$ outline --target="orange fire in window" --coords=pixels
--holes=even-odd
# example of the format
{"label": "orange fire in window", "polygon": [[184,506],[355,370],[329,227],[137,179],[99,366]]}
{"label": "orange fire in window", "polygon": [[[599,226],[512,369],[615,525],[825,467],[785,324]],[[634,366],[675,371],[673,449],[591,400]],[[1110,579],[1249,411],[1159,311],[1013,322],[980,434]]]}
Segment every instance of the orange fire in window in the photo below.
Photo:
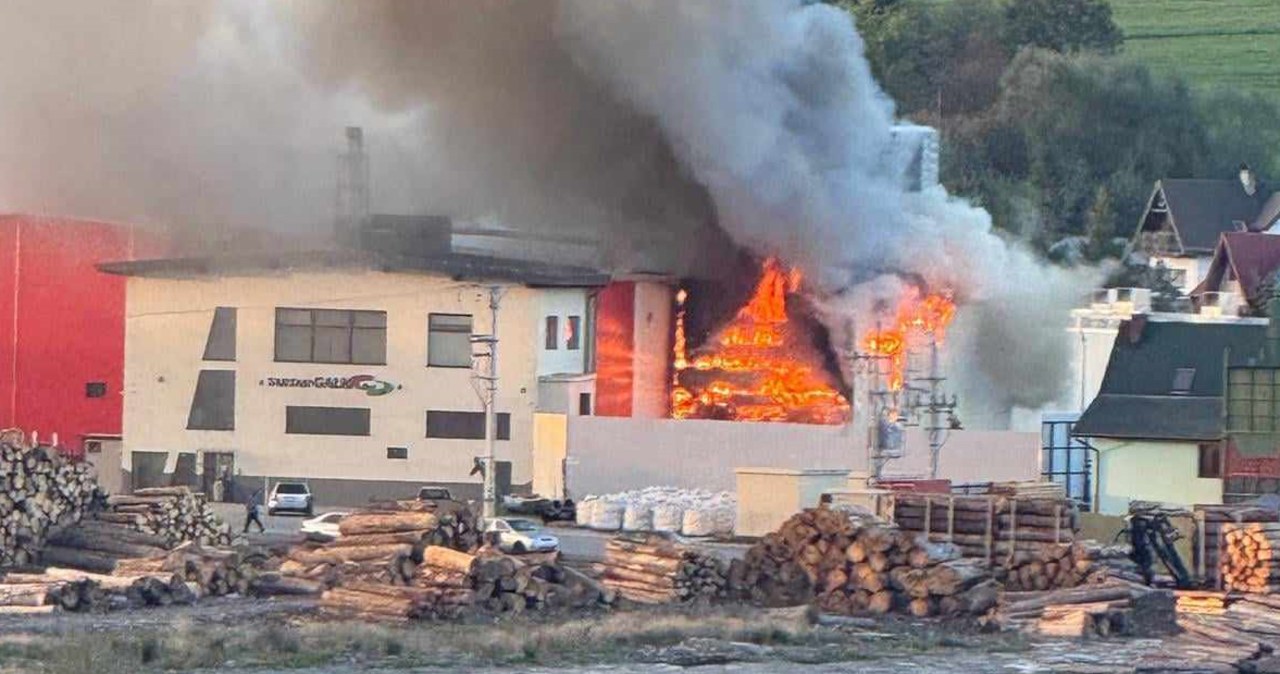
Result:
{"label": "orange fire in window", "polygon": [[776,260],[768,260],[751,299],[740,309],[735,318],[694,355],[687,352],[683,305],[687,295],[682,289],[676,298],[681,308],[676,317],[673,384],[671,400],[673,417],[836,424],[848,422],[851,406],[821,366],[822,360],[787,316],[786,295],[797,290],[802,279],[798,272],[786,272]]}
{"label": "orange fire in window", "polygon": [[887,384],[890,390],[900,390],[904,382],[907,363],[908,340],[914,335],[933,336],[940,345],[945,341],[946,331],[954,317],[955,305],[949,294],[929,294],[922,297],[917,293],[908,296],[899,304],[891,327],[871,331],[861,338],[861,349],[869,354],[883,356],[889,365],[880,369],[887,375]]}
{"label": "orange fire in window", "polygon": [[[848,423],[851,413],[850,404],[821,364],[823,359],[787,315],[786,295],[798,291],[802,278],[797,270],[787,271],[774,259],[764,262],[763,273],[749,301],[738,312],[735,318],[693,354],[688,353],[684,309],[687,292],[681,289],[676,296],[678,307],[675,325],[671,414],[673,418],[706,418],[751,421],[779,421],[822,424]],[[941,343],[956,311],[949,294],[917,294],[907,296],[897,308],[891,327],[868,331],[859,342],[862,351],[886,358],[879,367],[892,391],[902,388],[910,339],[919,335],[932,335]]]}

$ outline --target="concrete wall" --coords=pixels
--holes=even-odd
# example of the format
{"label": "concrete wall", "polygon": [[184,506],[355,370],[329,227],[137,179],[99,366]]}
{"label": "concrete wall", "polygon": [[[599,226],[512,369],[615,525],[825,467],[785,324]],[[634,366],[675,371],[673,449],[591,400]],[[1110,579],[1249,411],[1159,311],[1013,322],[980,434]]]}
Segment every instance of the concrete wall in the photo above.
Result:
{"label": "concrete wall", "polygon": [[[642,419],[591,417],[570,417],[567,425],[568,487],[572,497],[659,485],[718,490],[734,490],[734,469],[740,467],[867,470],[864,439],[854,437],[851,427],[700,420]],[[1037,479],[1039,472],[1039,434],[1033,433],[952,431],[940,457],[940,476],[959,482]],[[923,431],[908,432],[906,457],[890,463],[885,474],[901,476],[926,476],[928,471],[927,439]]]}
{"label": "concrete wall", "polygon": [[1107,514],[1122,514],[1127,512],[1130,500],[1149,500],[1185,505],[1222,503],[1223,480],[1198,477],[1199,452],[1197,443],[1127,441],[1095,439],[1092,444],[1100,450],[1098,474],[1099,512]]}
{"label": "concrete wall", "polygon": [[532,492],[548,498],[559,499],[565,497],[565,464],[567,444],[567,416],[560,414],[536,413],[534,417],[534,439],[532,479]]}
{"label": "concrete wall", "polygon": [[846,489],[849,471],[839,470],[800,470],[765,468],[740,468],[735,471],[738,502],[733,533],[740,536],[760,536],[777,529],[787,519],[800,510],[818,505],[822,494]]}
{"label": "concrete wall", "polygon": [[[237,470],[246,476],[285,476],[322,481],[385,481],[399,485],[428,483],[479,484],[479,477],[469,475],[475,458],[483,453],[484,440],[425,439],[425,410],[482,411],[467,368],[426,367],[427,317],[430,312],[473,314],[475,332],[488,332],[487,291],[439,277],[352,271],[205,280],[129,278],[126,330],[123,467],[129,470],[132,452],[234,451]],[[511,440],[497,442],[497,460],[512,462],[512,483],[527,484],[531,478],[530,451],[538,382],[539,328],[546,309],[539,290],[509,287],[500,307],[498,335],[500,341],[498,411],[511,414]],[[387,311],[387,365],[344,365],[274,362],[274,310],[278,307],[309,307]],[[236,370],[235,431],[187,431],[187,416],[198,373],[203,368]],[[285,408],[289,405],[363,407],[371,410],[371,435],[364,437],[285,434]],[[367,373],[399,387],[386,395],[372,397],[357,389],[282,388],[265,386],[267,377],[312,378],[319,376],[347,377]],[[202,362],[202,355],[214,310],[218,306],[237,307],[237,362]],[[388,446],[408,447],[408,460],[387,459]],[[556,301],[569,304],[567,294]]]}

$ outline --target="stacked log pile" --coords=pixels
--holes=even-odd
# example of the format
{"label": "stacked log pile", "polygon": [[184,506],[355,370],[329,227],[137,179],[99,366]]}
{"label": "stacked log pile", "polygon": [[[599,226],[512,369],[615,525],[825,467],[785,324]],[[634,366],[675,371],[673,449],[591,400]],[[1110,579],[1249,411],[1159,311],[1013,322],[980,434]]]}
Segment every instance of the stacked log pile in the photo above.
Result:
{"label": "stacked log pile", "polygon": [[[260,558],[246,556],[232,549],[205,546],[189,541],[169,550],[167,536],[140,532],[127,525],[108,522],[97,519],[86,519],[55,534],[41,552],[39,560],[44,565],[73,569],[79,572],[126,578],[149,577],[163,578],[166,582],[174,576],[191,585],[192,592],[197,596],[217,596],[248,593],[254,582]],[[172,603],[170,599],[152,598],[139,603],[151,605]],[[175,585],[173,591],[179,602],[186,600],[186,592]],[[153,589],[143,594],[158,597],[163,594],[154,583],[150,583]]]}
{"label": "stacked log pile", "polygon": [[624,599],[638,603],[655,604],[724,598],[727,590],[727,567],[719,558],[676,543],[668,537],[658,534],[633,534],[616,537],[606,543],[605,561],[593,565],[603,585]]}
{"label": "stacked log pile", "polygon": [[1280,590],[1280,523],[1254,523],[1250,524],[1226,524],[1222,534],[1223,541],[1219,565],[1222,585],[1225,589],[1249,593],[1272,594]]}
{"label": "stacked log pile", "polygon": [[1046,636],[1077,638],[1139,633],[1145,635],[1167,634],[1176,631],[1175,600],[1171,592],[1158,591],[1124,582],[1112,581],[1104,583],[1054,591],[1006,592],[1001,595],[999,603],[983,620],[988,626],[1003,630],[1014,630]]}
{"label": "stacked log pile", "polygon": [[408,586],[363,580],[349,581],[325,591],[320,600],[321,610],[348,618],[399,621],[430,619],[458,619],[474,611],[512,614],[563,606],[582,606],[596,603],[600,597],[599,589],[588,581],[551,561],[539,560],[528,563],[487,550],[475,555],[439,546],[427,546],[422,553],[422,560]]}
{"label": "stacked log pile", "polygon": [[1006,589],[1013,591],[1037,591],[1071,588],[1086,584],[1102,582],[1109,578],[1133,582],[1143,581],[1129,555],[1129,547],[1120,545],[1106,546],[1093,541],[1078,541],[1071,544],[1045,544],[1036,552],[1017,552],[993,569],[995,577],[1003,583]]}
{"label": "stacked log pile", "polygon": [[387,503],[375,504],[374,510],[389,512],[413,512],[430,514],[436,516],[436,525],[426,538],[426,544],[461,550],[474,550],[482,544],[482,529],[474,513],[463,504],[454,502],[444,506],[416,500],[402,500]]}
{"label": "stacked log pile", "polygon": [[28,448],[17,441],[21,433],[5,434],[15,441],[0,443],[0,566],[22,566],[35,561],[48,535],[59,527],[78,521],[100,495],[87,464],[71,461],[53,449],[41,447]]}
{"label": "stacked log pile", "polygon": [[279,571],[284,575],[320,582],[327,587],[354,582],[371,582],[402,586],[410,585],[428,542],[436,539],[435,533],[439,524],[437,516],[428,512],[403,510],[356,513],[343,518],[339,523],[340,539],[326,543],[309,542],[291,548]]}
{"label": "stacked log pile", "polygon": [[[198,587],[176,574],[151,574],[119,576],[95,574],[73,569],[50,567],[35,573],[8,572],[0,580],[0,612],[42,612],[63,611],[80,612],[192,603],[198,598]],[[27,609],[35,606],[47,607],[38,611]],[[8,607],[22,607],[17,611],[9,611]]]}
{"label": "stacked log pile", "polygon": [[962,496],[902,493],[895,495],[893,509],[895,523],[904,531],[927,533],[930,540],[954,543],[964,556],[982,558],[994,564],[1005,561],[1019,553],[1039,553],[1046,544],[1068,544],[1075,541],[1077,530],[1075,505],[1069,500],[1053,498],[1012,498],[993,496]]}
{"label": "stacked log pile", "polygon": [[131,524],[141,531],[164,537],[170,546],[193,540],[204,545],[224,546],[231,545],[232,537],[229,529],[208,505],[203,494],[192,492],[187,486],[140,489],[131,494],[109,496],[107,502],[115,514],[108,519]]}
{"label": "stacked log pile", "polygon": [[956,546],[928,542],[924,536],[907,533],[890,526],[857,526],[846,514],[825,508],[815,508],[798,513],[748,551],[742,563],[730,565],[730,591],[768,606],[796,605],[816,601],[827,612],[849,614],[862,612],[883,613],[898,609],[916,616],[982,614],[994,604],[999,589],[984,560],[962,559]]}

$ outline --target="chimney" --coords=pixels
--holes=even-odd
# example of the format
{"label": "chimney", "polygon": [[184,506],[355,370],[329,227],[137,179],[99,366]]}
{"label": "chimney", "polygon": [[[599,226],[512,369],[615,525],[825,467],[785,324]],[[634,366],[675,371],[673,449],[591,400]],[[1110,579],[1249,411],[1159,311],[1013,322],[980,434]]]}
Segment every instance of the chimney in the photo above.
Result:
{"label": "chimney", "polygon": [[1239,179],[1242,187],[1246,194],[1250,196],[1254,196],[1257,190],[1257,181],[1256,176],[1248,165],[1242,163],[1240,168]]}
{"label": "chimney", "polygon": [[370,207],[369,167],[364,145],[362,127],[351,126],[345,128],[345,136],[347,143],[347,151],[340,156],[339,179],[336,198],[335,228],[338,241],[346,245],[352,245],[358,238],[358,232],[368,218]]}

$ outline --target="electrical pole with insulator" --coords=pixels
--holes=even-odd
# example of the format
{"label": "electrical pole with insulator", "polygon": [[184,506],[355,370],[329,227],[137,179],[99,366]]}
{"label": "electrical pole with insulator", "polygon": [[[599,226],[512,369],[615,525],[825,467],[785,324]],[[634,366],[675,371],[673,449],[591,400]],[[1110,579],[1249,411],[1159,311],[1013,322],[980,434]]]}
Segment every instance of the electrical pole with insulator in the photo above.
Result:
{"label": "electrical pole with insulator", "polygon": [[483,372],[477,367],[478,363],[473,362],[473,379],[479,384],[478,391],[484,407],[485,421],[485,450],[482,459],[483,483],[483,517],[487,519],[495,517],[497,512],[495,457],[496,425],[496,396],[498,385],[497,363],[498,349],[497,327],[498,311],[502,293],[500,286],[489,287],[490,334],[472,336],[472,343],[485,345],[486,350],[475,355],[487,361]]}

